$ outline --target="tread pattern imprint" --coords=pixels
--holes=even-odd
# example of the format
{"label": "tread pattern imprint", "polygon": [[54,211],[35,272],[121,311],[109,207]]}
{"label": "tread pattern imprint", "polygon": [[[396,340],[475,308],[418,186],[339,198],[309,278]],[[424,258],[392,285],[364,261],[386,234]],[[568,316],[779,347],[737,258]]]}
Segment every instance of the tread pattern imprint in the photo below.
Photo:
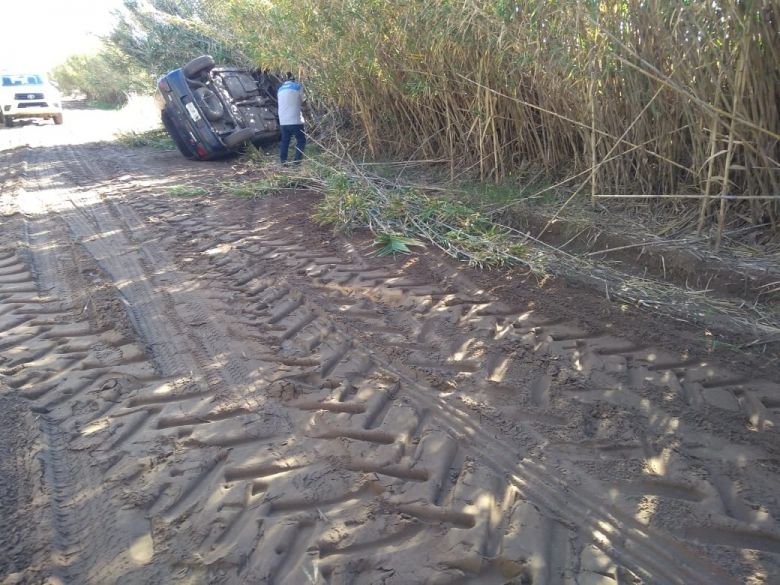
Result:
{"label": "tread pattern imprint", "polygon": [[45,438],[41,456],[52,521],[51,573],[63,583],[450,584],[521,584],[780,583],[780,533],[778,529],[780,386],[776,381],[738,378],[716,364],[689,361],[654,347],[638,347],[608,331],[597,331],[494,298],[443,264],[424,272],[377,260],[342,239],[312,249],[300,224],[276,222],[260,202],[182,201],[132,180],[150,170],[118,149],[65,146],[31,151],[24,187],[14,198],[23,216],[16,241],[0,249],[0,385],[25,398]]}

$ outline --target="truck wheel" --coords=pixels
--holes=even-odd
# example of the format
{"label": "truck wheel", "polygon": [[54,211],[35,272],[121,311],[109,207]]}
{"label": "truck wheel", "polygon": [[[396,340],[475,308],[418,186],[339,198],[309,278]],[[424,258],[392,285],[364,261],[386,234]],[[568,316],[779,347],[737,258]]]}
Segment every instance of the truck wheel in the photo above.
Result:
{"label": "truck wheel", "polygon": [[230,149],[234,149],[251,140],[255,133],[255,131],[249,128],[245,128],[237,131],[224,138],[223,141],[226,147]]}
{"label": "truck wheel", "polygon": [[63,115],[62,113],[58,113],[53,116],[54,123],[57,125],[62,125],[63,121]]}
{"label": "truck wheel", "polygon": [[204,72],[210,71],[215,65],[214,59],[209,55],[202,55],[192,60],[182,67],[185,77],[192,78],[196,77]]}
{"label": "truck wheel", "polygon": [[210,121],[216,121],[222,118],[224,114],[224,107],[218,96],[214,92],[207,88],[203,87],[194,91],[195,96],[205,117]]}
{"label": "truck wheel", "polygon": [[8,128],[14,127],[13,126],[13,119],[10,117],[4,117],[4,125]]}
{"label": "truck wheel", "polygon": [[181,136],[171,120],[169,115],[166,111],[162,111],[161,116],[162,122],[166,130],[171,137],[175,145],[181,154],[186,158],[191,160],[195,160],[198,158],[195,153],[189,145]]}

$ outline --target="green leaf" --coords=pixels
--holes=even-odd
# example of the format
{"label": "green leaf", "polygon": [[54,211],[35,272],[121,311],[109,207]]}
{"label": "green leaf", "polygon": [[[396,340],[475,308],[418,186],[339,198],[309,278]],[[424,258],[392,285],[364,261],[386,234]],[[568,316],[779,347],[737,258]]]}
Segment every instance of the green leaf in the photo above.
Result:
{"label": "green leaf", "polygon": [[383,233],[378,235],[374,242],[375,246],[383,246],[374,253],[378,256],[383,256],[394,255],[398,253],[408,254],[412,253],[408,246],[420,246],[424,247],[424,243],[418,240],[394,234]]}

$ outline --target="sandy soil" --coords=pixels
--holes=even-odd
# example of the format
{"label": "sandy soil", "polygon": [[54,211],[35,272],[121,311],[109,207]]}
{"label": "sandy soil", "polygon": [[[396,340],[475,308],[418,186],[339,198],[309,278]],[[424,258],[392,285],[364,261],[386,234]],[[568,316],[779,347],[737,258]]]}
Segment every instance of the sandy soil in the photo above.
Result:
{"label": "sandy soil", "polygon": [[212,197],[173,198],[168,187],[195,181],[207,186],[235,176],[230,162],[195,164],[172,153],[97,143],[112,119],[102,113],[78,112],[79,127],[29,126],[0,131],[0,439],[0,583],[97,584],[529,584],[780,583],[780,387],[777,374],[749,355],[723,358],[705,353],[701,330],[616,305],[562,282],[539,282],[514,272],[478,273],[432,252],[392,259],[371,257],[370,237],[340,238],[309,222],[313,196],[300,192],[258,201]]}

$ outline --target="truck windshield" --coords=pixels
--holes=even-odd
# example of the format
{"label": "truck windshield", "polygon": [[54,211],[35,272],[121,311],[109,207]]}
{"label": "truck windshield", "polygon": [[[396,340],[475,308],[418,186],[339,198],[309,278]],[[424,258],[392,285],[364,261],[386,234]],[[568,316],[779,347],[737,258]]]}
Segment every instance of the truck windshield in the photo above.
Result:
{"label": "truck windshield", "polygon": [[20,75],[2,75],[2,86],[7,87],[21,85],[41,85],[44,83],[42,78],[40,75],[32,74],[24,74]]}

